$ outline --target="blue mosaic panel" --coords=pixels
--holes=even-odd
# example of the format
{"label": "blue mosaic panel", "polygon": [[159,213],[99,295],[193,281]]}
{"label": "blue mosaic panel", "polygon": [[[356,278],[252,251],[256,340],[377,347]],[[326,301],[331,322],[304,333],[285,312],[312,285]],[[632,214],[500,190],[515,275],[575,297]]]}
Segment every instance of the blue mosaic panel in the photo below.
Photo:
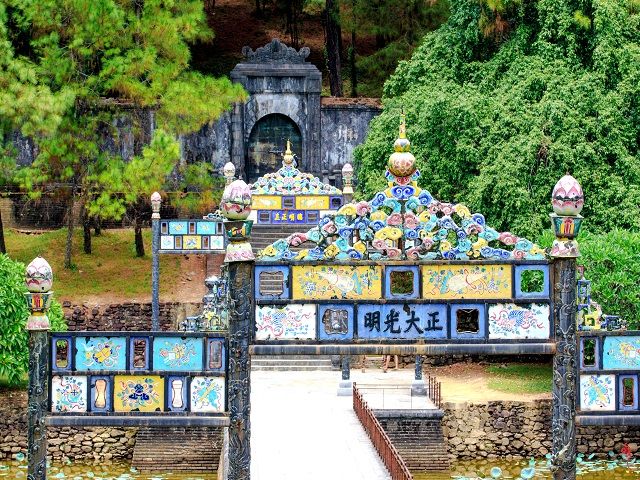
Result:
{"label": "blue mosaic panel", "polygon": [[[451,338],[464,339],[473,339],[484,338],[486,334],[486,316],[485,305],[480,303],[470,303],[468,304],[455,304],[451,305],[450,323],[451,327]],[[458,325],[459,319],[462,320],[463,316],[469,314],[476,318],[473,311],[477,311],[477,324],[474,322],[462,322]],[[476,328],[472,328],[469,327],[478,327]]]}
{"label": "blue mosaic panel", "polygon": [[[418,266],[387,266],[385,269],[385,298],[390,299],[414,299],[419,298],[420,293],[419,288],[419,281],[420,275]],[[412,292],[404,294],[396,293],[392,293],[394,283],[398,281],[398,277],[393,272],[412,272]]]}
{"label": "blue mosaic panel", "polygon": [[427,338],[434,339],[447,337],[447,306],[443,304],[365,304],[358,306],[357,320],[358,330],[357,338],[372,339],[420,339]]}
{"label": "blue mosaic panel", "polygon": [[153,344],[153,370],[158,371],[164,370],[171,371],[189,371],[202,370],[203,366],[203,343],[201,338],[179,337],[155,337]]}
{"label": "blue mosaic panel", "polygon": [[216,235],[219,222],[203,221],[198,221],[197,226],[196,233],[199,235]]}
{"label": "blue mosaic panel", "polygon": [[640,336],[608,336],[604,338],[603,353],[603,364],[602,368],[605,370],[640,370]]}
{"label": "blue mosaic panel", "polygon": [[188,383],[186,377],[178,376],[169,376],[167,379],[167,384],[165,389],[167,397],[166,400],[167,410],[174,412],[182,412],[187,411],[188,403]]}
{"label": "blue mosaic panel", "polygon": [[255,285],[255,297],[258,299],[287,299],[291,298],[289,284],[289,267],[285,266],[256,266],[254,279]]}
{"label": "blue mosaic panel", "polygon": [[349,340],[353,338],[354,332],[354,324],[353,320],[354,314],[354,305],[335,304],[337,305],[319,305],[318,324],[319,340]]}
{"label": "blue mosaic panel", "polygon": [[65,336],[56,336],[58,335],[52,337],[51,346],[51,363],[53,371],[69,371],[72,367],[72,346],[71,337]]}
{"label": "blue mosaic panel", "polygon": [[207,348],[206,355],[206,370],[213,371],[224,372],[226,367],[226,353],[224,343],[224,338],[208,338],[206,341]]}
{"label": "blue mosaic panel", "polygon": [[[600,349],[601,341],[596,337],[581,337],[580,340],[579,352],[580,358],[580,369],[586,371],[599,369]],[[585,363],[588,359],[585,358],[585,348],[586,342],[594,342],[593,359],[589,360],[595,360],[591,366]]]}
{"label": "blue mosaic panel", "polygon": [[637,375],[620,375],[618,379],[618,388],[620,393],[619,396],[618,409],[624,411],[629,411],[638,410],[638,379]]}
{"label": "blue mosaic panel", "polygon": [[[550,286],[549,265],[515,265],[515,298],[519,299],[536,298],[549,298],[550,294]],[[541,271],[543,274],[542,290],[538,292],[522,292],[522,274],[526,271]]]}
{"label": "blue mosaic panel", "polygon": [[92,376],[90,379],[90,401],[89,410],[92,412],[107,412],[112,411],[112,394],[113,390],[112,377],[108,376]]}
{"label": "blue mosaic panel", "polygon": [[100,371],[123,370],[127,369],[126,354],[126,337],[77,337],[75,343],[76,354],[75,355],[75,369],[79,371]]}
{"label": "blue mosaic panel", "polygon": [[185,235],[189,234],[188,229],[188,222],[184,221],[169,221],[169,234],[174,235]]}
{"label": "blue mosaic panel", "polygon": [[149,369],[150,351],[150,337],[131,337],[129,349],[130,353],[129,358],[129,367],[131,370],[142,371]]}

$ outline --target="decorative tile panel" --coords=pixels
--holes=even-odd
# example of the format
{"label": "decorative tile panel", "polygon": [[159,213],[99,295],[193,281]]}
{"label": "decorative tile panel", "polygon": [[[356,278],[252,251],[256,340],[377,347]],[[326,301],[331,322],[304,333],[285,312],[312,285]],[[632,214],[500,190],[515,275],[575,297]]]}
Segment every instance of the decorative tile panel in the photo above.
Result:
{"label": "decorative tile panel", "polygon": [[354,335],[354,306],[342,304],[330,305],[318,305],[318,336],[320,340],[331,340],[331,341],[352,339]]}
{"label": "decorative tile panel", "polygon": [[518,305],[511,303],[500,303],[489,306],[488,314],[489,318],[489,338],[502,339],[546,339],[550,338],[550,308],[548,304],[536,304]]}
{"label": "decorative tile panel", "polygon": [[464,339],[474,339],[485,338],[486,332],[486,309],[485,304],[451,304],[450,311],[451,338]]}
{"label": "decorative tile panel", "polygon": [[254,275],[255,289],[255,295],[257,299],[285,299],[290,298],[289,279],[289,266],[256,266]]}
{"label": "decorative tile panel", "polygon": [[193,377],[191,381],[190,392],[191,412],[223,412],[225,407],[225,383],[223,378],[219,377]]}
{"label": "decorative tile panel", "polygon": [[116,375],[114,378],[114,410],[117,412],[150,412],[163,411],[165,393],[163,377],[157,376],[131,375]]}
{"label": "decorative tile panel", "polygon": [[615,375],[580,375],[580,409],[583,411],[614,411],[616,408],[616,397],[615,393],[616,387]]}
{"label": "decorative tile panel", "polygon": [[640,370],[640,336],[607,336],[604,338],[603,353],[603,370]]}
{"label": "decorative tile panel", "polygon": [[511,265],[463,264],[465,265],[428,265],[422,267],[423,279],[423,298],[430,299],[503,299],[512,298],[512,274]]}
{"label": "decorative tile panel", "polygon": [[53,376],[51,380],[51,410],[55,413],[83,412],[87,411],[87,376]]}
{"label": "decorative tile panel", "polygon": [[154,339],[153,350],[153,370],[181,371],[193,371],[202,370],[203,366],[203,342],[201,338],[185,337],[165,337],[159,336]]}
{"label": "decorative tile panel", "polygon": [[363,300],[380,299],[382,295],[382,267],[377,265],[362,266],[342,265],[306,265],[304,266],[292,266],[293,276],[292,282],[294,299],[356,299]]}
{"label": "decorative tile panel", "polygon": [[[385,266],[385,298],[390,299],[412,299],[419,298],[420,294],[419,286],[420,280],[419,266]],[[407,293],[393,293],[398,286],[396,283],[401,275],[407,275],[410,279],[410,285],[407,285],[408,289]]]}
{"label": "decorative tile panel", "polygon": [[316,306],[309,304],[290,304],[288,305],[264,305],[256,307],[256,325],[255,340],[263,340],[302,339],[316,339]]}
{"label": "decorative tile panel", "polygon": [[75,368],[79,371],[95,371],[126,370],[127,366],[126,357],[126,338],[122,337],[76,337],[75,342],[76,353],[75,356]]}
{"label": "decorative tile panel", "polygon": [[296,209],[305,210],[328,210],[330,207],[329,200],[329,196],[296,196]]}
{"label": "decorative tile panel", "polygon": [[188,383],[186,377],[178,376],[169,376],[167,379],[167,397],[166,402],[168,411],[175,412],[180,412],[187,411],[188,407]]}
{"label": "decorative tile panel", "polygon": [[111,376],[93,376],[89,378],[91,382],[90,387],[90,403],[89,408],[91,412],[108,412],[112,410],[112,396],[113,388]]}
{"label": "decorative tile panel", "polygon": [[434,339],[447,337],[447,306],[442,304],[359,304],[357,311],[357,337],[368,339],[418,339],[429,338]]}
{"label": "decorative tile panel", "polygon": [[[550,295],[550,286],[549,265],[515,265],[515,296],[517,299],[536,298],[548,298]],[[522,274],[527,271],[532,272],[538,271],[541,272],[543,277],[542,282],[542,289],[537,292],[526,292],[522,290],[523,286],[522,278]]]}

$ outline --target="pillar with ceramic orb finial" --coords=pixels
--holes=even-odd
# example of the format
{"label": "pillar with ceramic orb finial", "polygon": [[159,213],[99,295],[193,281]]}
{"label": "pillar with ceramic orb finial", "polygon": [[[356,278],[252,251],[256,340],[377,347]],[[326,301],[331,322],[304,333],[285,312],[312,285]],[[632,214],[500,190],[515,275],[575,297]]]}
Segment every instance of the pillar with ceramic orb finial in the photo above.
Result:
{"label": "pillar with ceramic orb finial", "polygon": [[159,331],[159,277],[160,273],[159,260],[160,238],[160,218],[161,196],[157,191],[152,194],[150,199],[152,207],[152,331]]}
{"label": "pillar with ceramic orb finial", "polygon": [[567,174],[558,181],[552,192],[552,204],[554,212],[551,217],[555,238],[550,254],[554,258],[553,267],[553,277],[554,327],[556,339],[556,352],[554,356],[554,378],[552,390],[553,400],[552,431],[553,442],[551,464],[554,480],[576,480],[576,429],[575,420],[579,373],[578,368],[578,348],[576,336],[577,324],[576,283],[576,257],[580,256],[576,238],[579,232],[583,218],[580,214],[584,203],[584,196],[582,188],[575,178]]}
{"label": "pillar with ceramic orb finial", "polygon": [[346,163],[342,169],[343,187],[342,191],[343,195],[343,203],[346,204],[352,202],[354,192],[352,184],[354,172],[353,166],[349,163]]}
{"label": "pillar with ceramic orb finial", "polygon": [[228,162],[224,165],[223,170],[223,175],[225,179],[225,186],[227,186],[231,184],[234,180],[236,169],[233,163],[232,162]]}
{"label": "pillar with ceramic orb finial", "polygon": [[225,187],[221,201],[221,211],[225,218],[224,227],[228,242],[226,250],[225,261],[227,265],[229,278],[229,327],[229,359],[227,383],[227,395],[230,414],[229,439],[229,461],[228,480],[250,480],[250,367],[249,344],[251,336],[251,328],[254,311],[253,302],[253,263],[255,258],[249,240],[252,224],[252,220],[247,220],[251,211],[251,189],[243,180],[235,180]]}
{"label": "pillar with ceramic orb finial", "polygon": [[50,326],[46,312],[50,306],[53,292],[51,290],[53,279],[52,269],[46,260],[39,256],[26,267],[25,281],[28,291],[25,295],[30,312],[26,326],[29,336],[28,428],[27,461],[28,465],[27,475],[29,480],[46,480],[46,457],[47,449],[46,426],[46,414],[48,410],[48,381],[47,376],[49,360],[49,350],[48,333]]}

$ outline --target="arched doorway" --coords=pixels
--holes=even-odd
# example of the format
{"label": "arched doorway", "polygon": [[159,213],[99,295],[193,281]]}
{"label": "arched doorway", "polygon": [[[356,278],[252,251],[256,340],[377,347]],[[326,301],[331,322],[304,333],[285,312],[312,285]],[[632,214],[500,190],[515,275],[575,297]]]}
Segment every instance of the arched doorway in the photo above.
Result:
{"label": "arched doorway", "polygon": [[282,155],[286,147],[287,139],[291,140],[293,153],[300,159],[302,150],[302,137],[299,129],[295,122],[285,115],[281,114],[269,114],[260,119],[253,127],[249,137],[247,152],[246,167],[248,182],[252,183],[264,174],[276,171],[281,167]]}

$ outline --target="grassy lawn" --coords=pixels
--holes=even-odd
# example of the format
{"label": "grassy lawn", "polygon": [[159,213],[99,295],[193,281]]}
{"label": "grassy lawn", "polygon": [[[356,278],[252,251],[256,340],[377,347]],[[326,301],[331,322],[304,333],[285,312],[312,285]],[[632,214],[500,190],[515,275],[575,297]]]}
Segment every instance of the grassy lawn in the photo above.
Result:
{"label": "grassy lawn", "polygon": [[550,392],[552,387],[552,366],[545,364],[508,364],[506,365],[492,365],[487,368],[488,380],[488,387],[493,390],[509,393],[524,393],[537,394]]}
{"label": "grassy lawn", "polygon": [[[8,256],[27,264],[38,255],[43,256],[51,265],[54,272],[54,290],[59,300],[82,300],[94,296],[104,296],[115,299],[142,300],[151,298],[151,232],[148,228],[143,232],[146,256],[140,259],[135,256],[134,238],[133,229],[103,230],[101,235],[92,238],[93,254],[87,256],[82,249],[82,230],[77,228],[74,236],[72,260],[75,266],[72,270],[63,269],[66,235],[66,229],[61,229],[37,235],[29,235],[6,230],[5,235]],[[168,280],[179,278],[182,255],[162,255],[160,259],[161,265],[161,295],[172,290],[174,282]]]}

